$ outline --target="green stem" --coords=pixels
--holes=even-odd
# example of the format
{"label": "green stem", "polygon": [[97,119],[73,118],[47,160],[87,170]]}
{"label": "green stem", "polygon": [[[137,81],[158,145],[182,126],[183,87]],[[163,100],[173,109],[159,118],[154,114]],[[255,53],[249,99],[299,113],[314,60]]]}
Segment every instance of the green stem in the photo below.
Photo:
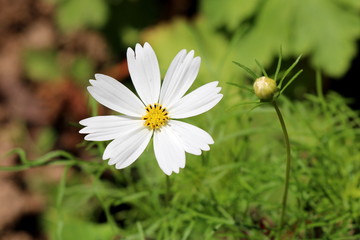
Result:
{"label": "green stem", "polygon": [[287,203],[289,184],[290,175],[291,163],[291,156],[290,143],[288,134],[285,123],[279,108],[275,100],[272,103],[275,109],[281,125],[284,136],[284,137],[286,148],[287,157],[286,162],[286,167],[285,184],[282,202],[282,206],[280,222],[279,234],[280,234],[284,224],[285,212]]}

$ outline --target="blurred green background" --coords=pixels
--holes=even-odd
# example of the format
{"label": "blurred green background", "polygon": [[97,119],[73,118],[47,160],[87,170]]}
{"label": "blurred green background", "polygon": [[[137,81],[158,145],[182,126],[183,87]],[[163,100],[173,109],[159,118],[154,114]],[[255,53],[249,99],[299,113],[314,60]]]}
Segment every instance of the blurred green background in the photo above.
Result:
{"label": "blurred green background", "polygon": [[[239,62],[259,72],[255,58],[272,74],[275,70],[280,47],[283,53],[283,65],[285,69],[302,53],[301,61],[296,68],[305,70],[286,92],[281,103],[292,141],[294,162],[287,230],[282,239],[360,239],[360,181],[359,116],[360,100],[357,86],[359,61],[360,29],[360,0],[170,0],[166,1],[130,0],[0,0],[0,147],[2,167],[21,165],[22,158],[29,160],[23,171],[4,169],[0,173],[0,203],[0,239],[246,239],[272,239],[278,219],[284,173],[284,148],[280,128],[271,109],[265,107],[249,112],[252,106],[238,104],[254,100],[253,96],[226,83],[251,86],[251,79],[231,61]],[[112,114],[109,110],[97,105],[87,94],[86,87],[96,72],[112,76],[132,88],[125,59],[126,48],[148,41],[156,51],[163,77],[175,53],[182,49],[193,50],[203,60],[199,75],[192,89],[210,81],[219,81],[225,98],[209,113],[187,120],[210,132],[215,140],[212,150],[201,157],[187,156],[187,167],[177,175],[172,175],[168,183],[156,163],[150,147],[133,166],[118,172],[100,160],[103,144],[84,143],[79,133],[78,121],[95,113]],[[31,168],[29,162],[38,160],[47,166]],[[316,85],[315,71],[320,71],[322,76],[321,86]],[[4,155],[16,147],[20,155]],[[67,165],[74,166],[67,171]]]}

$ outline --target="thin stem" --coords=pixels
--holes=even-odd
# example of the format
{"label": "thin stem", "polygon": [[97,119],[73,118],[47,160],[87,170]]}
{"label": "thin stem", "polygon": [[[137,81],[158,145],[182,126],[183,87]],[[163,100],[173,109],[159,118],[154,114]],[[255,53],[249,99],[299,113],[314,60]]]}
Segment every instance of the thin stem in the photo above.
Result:
{"label": "thin stem", "polygon": [[272,103],[275,109],[281,125],[284,136],[284,137],[286,148],[287,157],[286,162],[286,167],[285,184],[282,202],[282,206],[280,222],[279,234],[280,234],[284,224],[285,212],[287,203],[288,193],[290,175],[291,163],[291,156],[290,143],[288,134],[285,123],[279,108],[275,100]]}
{"label": "thin stem", "polygon": [[326,104],[323,92],[322,80],[321,76],[321,72],[318,68],[316,71],[316,89],[317,95],[321,103],[322,110],[325,114],[327,112],[326,109]]}

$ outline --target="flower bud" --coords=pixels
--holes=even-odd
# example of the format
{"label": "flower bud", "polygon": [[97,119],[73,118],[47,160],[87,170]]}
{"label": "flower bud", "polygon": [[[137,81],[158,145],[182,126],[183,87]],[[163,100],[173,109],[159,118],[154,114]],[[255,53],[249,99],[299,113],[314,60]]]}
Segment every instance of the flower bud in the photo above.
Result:
{"label": "flower bud", "polygon": [[272,100],[272,99],[274,95],[277,91],[277,86],[275,80],[272,79],[264,76],[261,77],[256,79],[253,86],[255,93],[260,99],[261,100]]}

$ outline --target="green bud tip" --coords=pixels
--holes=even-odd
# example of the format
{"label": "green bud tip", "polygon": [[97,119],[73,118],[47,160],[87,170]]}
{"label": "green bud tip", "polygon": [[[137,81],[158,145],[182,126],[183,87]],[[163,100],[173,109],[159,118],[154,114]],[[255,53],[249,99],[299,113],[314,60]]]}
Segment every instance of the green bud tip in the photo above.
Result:
{"label": "green bud tip", "polygon": [[255,93],[261,100],[272,100],[273,97],[277,90],[277,86],[275,80],[272,79],[264,76],[261,77],[256,79],[253,86]]}

